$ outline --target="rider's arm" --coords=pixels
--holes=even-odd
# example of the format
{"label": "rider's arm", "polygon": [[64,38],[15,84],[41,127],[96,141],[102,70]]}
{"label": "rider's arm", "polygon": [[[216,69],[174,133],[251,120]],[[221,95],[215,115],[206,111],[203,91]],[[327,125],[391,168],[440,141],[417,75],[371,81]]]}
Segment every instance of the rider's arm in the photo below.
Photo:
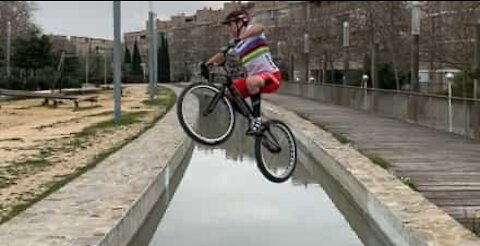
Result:
{"label": "rider's arm", "polygon": [[207,64],[217,65],[224,57],[224,56],[223,52],[220,52],[216,54],[210,58],[207,62]]}
{"label": "rider's arm", "polygon": [[258,24],[255,24],[249,28],[239,36],[240,39],[244,39],[257,36],[263,33],[264,29],[262,25]]}

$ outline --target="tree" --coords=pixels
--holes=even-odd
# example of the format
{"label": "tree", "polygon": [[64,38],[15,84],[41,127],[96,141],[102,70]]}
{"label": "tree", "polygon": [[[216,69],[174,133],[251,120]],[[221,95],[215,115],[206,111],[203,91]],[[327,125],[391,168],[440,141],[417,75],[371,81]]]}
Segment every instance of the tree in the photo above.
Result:
{"label": "tree", "polygon": [[162,42],[160,46],[159,48],[158,46],[157,57],[157,61],[158,59],[157,66],[157,70],[158,80],[161,82],[165,81],[164,80],[164,71],[165,63],[163,55],[163,36],[162,38]]}
{"label": "tree", "polygon": [[162,42],[164,45],[164,50],[165,68],[165,82],[169,82],[170,80],[170,61],[169,56],[168,41],[166,37],[164,35],[162,39],[163,40]]}
{"label": "tree", "polygon": [[361,4],[368,17],[371,30],[373,34],[371,38],[377,37],[382,49],[381,51],[385,50],[383,57],[383,64],[392,64],[393,78],[395,82],[395,87],[398,91],[401,86],[401,78],[410,68],[410,41],[411,36],[409,31],[410,25],[410,11],[407,7],[407,3],[403,1],[381,2],[372,2],[366,1]]}
{"label": "tree", "polygon": [[122,69],[127,73],[125,74],[130,74],[132,70],[132,57],[130,51],[127,46],[125,48],[123,64]]}
{"label": "tree", "polygon": [[162,33],[161,40],[161,44],[158,50],[158,75],[159,81],[164,82],[169,82],[170,78],[170,66],[168,50],[168,41],[166,37]]}
{"label": "tree", "polygon": [[142,73],[141,62],[141,58],[137,43],[135,40],[134,46],[134,50],[132,60],[132,71],[134,75],[141,75]]}
{"label": "tree", "polygon": [[38,32],[30,33],[30,37],[26,38],[19,38],[15,41],[13,46],[14,52],[13,59],[13,63],[18,67],[26,70],[28,75],[28,71],[33,71],[34,76],[37,70],[52,65],[52,55],[51,51],[52,45],[49,39],[45,34],[40,37]]}
{"label": "tree", "polygon": [[31,1],[0,1],[0,34],[2,37],[6,37],[6,33],[7,22],[10,21],[12,30],[12,37],[15,38],[23,36],[28,35],[28,32],[35,28],[31,20],[32,13],[35,9],[35,4]]}
{"label": "tree", "polygon": [[126,64],[131,64],[132,62],[131,54],[128,48],[129,47],[125,47],[124,62]]}

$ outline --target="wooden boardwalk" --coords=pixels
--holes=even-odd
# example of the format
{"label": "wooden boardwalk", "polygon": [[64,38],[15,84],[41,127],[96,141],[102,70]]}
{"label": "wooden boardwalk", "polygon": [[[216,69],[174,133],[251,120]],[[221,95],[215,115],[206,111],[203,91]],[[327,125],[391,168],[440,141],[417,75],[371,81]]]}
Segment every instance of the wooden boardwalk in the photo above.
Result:
{"label": "wooden boardwalk", "polygon": [[[409,177],[421,193],[432,202],[441,208],[467,227],[471,228],[474,221],[475,216],[480,216],[480,141],[467,139],[461,136],[384,117],[335,105],[326,104],[297,97],[281,95],[265,95],[264,99],[295,112],[330,131],[344,136],[353,143],[354,147],[371,156],[378,156],[385,160],[392,166],[388,169],[398,176]],[[477,219],[477,226],[480,226],[480,219]]]}

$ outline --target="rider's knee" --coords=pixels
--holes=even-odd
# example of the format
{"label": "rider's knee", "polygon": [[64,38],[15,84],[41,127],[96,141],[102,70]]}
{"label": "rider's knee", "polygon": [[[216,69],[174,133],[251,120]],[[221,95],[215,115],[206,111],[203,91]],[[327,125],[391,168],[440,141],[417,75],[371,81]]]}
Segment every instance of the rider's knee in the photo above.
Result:
{"label": "rider's knee", "polygon": [[252,93],[252,92],[256,93],[262,87],[264,83],[264,80],[259,76],[249,76],[246,81],[248,90]]}

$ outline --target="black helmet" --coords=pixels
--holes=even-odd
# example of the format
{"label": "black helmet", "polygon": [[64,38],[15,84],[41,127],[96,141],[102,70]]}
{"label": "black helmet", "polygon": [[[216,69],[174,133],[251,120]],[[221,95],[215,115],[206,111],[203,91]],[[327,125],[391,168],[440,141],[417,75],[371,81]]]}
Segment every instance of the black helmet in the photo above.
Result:
{"label": "black helmet", "polygon": [[236,22],[240,20],[246,25],[249,21],[248,13],[244,10],[235,10],[237,11],[233,11],[227,15],[223,21],[220,23],[225,24],[227,24],[231,22]]}

